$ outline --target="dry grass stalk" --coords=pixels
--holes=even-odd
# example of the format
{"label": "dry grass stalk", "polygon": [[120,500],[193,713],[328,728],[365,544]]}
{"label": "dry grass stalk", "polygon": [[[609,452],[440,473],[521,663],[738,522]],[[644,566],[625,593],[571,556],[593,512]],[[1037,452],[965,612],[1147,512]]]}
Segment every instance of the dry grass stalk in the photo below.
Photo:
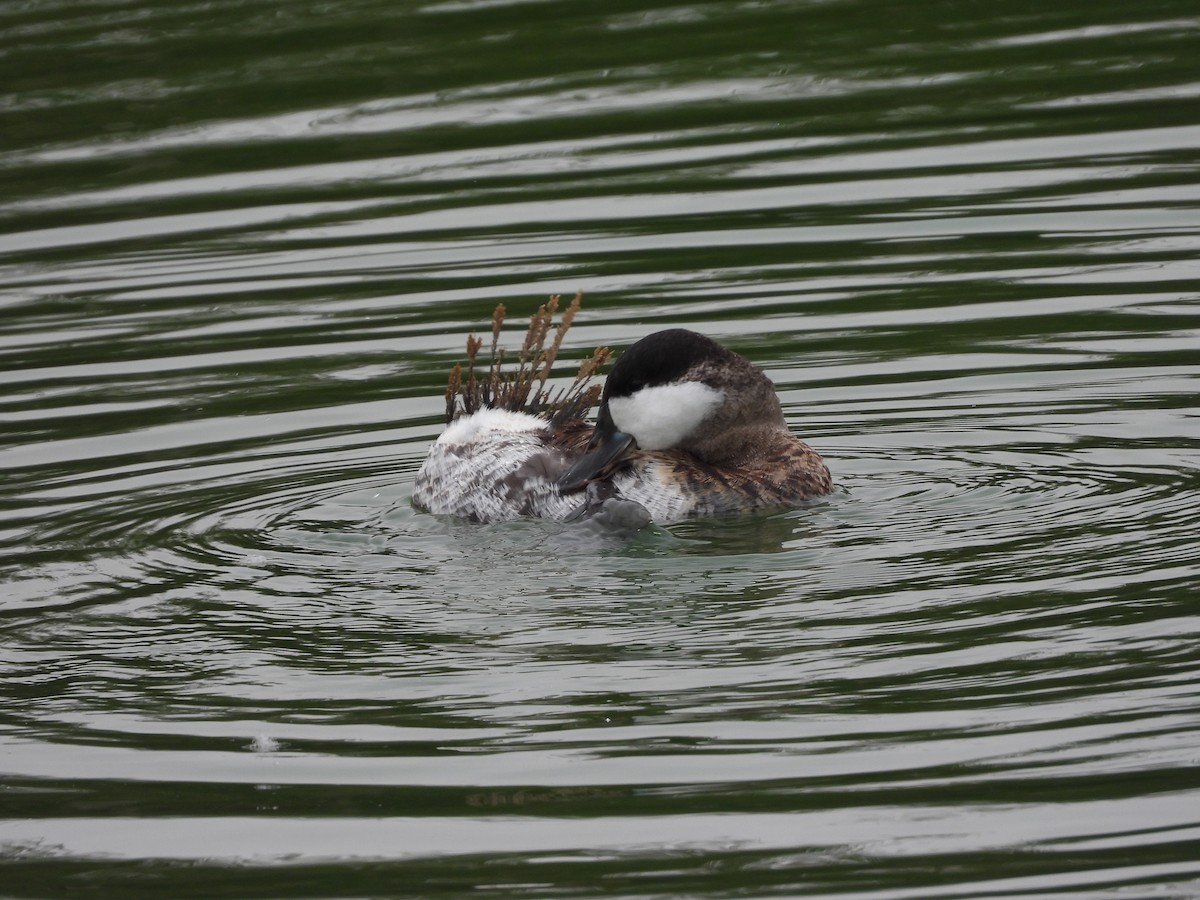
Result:
{"label": "dry grass stalk", "polygon": [[506,313],[506,307],[502,304],[498,304],[493,312],[492,321],[492,339],[490,351],[491,361],[489,368],[489,374],[487,392],[484,398],[486,403],[491,403],[499,390],[500,382],[500,370],[503,363],[504,352],[502,348],[498,349],[499,337]]}
{"label": "dry grass stalk", "polygon": [[[477,354],[483,343],[481,339],[472,334],[467,337],[467,383],[460,393],[464,399],[481,397],[482,393],[475,375],[475,366]],[[467,412],[473,412],[480,407],[476,405],[475,409],[468,408]]]}
{"label": "dry grass stalk", "polygon": [[446,411],[446,422],[449,423],[455,416],[456,404],[461,388],[461,380],[462,368],[461,364],[455,364],[451,371],[445,393]]}
{"label": "dry grass stalk", "polygon": [[[461,364],[452,369],[446,392],[446,419],[448,423],[459,416],[487,408],[524,412],[540,416],[553,423],[584,417],[599,400],[602,386],[589,384],[610,356],[608,348],[597,348],[592,355],[584,359],[572,384],[555,392],[547,390],[546,385],[566,333],[581,305],[582,293],[577,293],[563,314],[558,325],[554,327],[553,318],[560,304],[560,295],[552,295],[531,318],[514,371],[504,371],[504,349],[499,347],[499,336],[506,312],[503,304],[497,306],[492,318],[491,356],[486,379],[477,379],[474,366],[484,341],[472,334],[467,341],[466,379],[464,384]],[[548,347],[545,342],[553,327],[555,333]]]}

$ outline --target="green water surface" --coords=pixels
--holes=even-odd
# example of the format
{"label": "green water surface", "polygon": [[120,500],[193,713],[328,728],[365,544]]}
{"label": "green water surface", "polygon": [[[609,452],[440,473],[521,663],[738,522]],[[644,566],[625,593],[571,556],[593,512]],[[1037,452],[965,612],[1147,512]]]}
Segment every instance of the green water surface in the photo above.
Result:
{"label": "green water surface", "polygon": [[[0,895],[16,897],[1200,897],[1200,11],[1194,3],[866,2],[352,2],[0,1]],[[440,428],[446,372],[500,301],[519,324],[548,294],[581,290],[586,303],[564,346],[564,366],[601,343],[618,350],[661,326],[699,329],[748,356],[775,380],[789,425],[828,458],[838,490],[804,509],[651,528],[629,540],[536,521],[480,526],[421,514],[409,505],[415,471]]]}

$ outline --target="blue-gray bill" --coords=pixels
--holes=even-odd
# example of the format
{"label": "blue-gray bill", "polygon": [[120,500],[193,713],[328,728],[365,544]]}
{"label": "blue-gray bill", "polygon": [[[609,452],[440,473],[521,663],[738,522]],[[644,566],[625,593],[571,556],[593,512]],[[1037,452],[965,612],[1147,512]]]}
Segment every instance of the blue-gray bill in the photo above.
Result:
{"label": "blue-gray bill", "polygon": [[557,481],[559,492],[570,493],[580,490],[591,482],[607,478],[632,448],[636,450],[636,443],[632,435],[617,430],[608,411],[607,407],[603,407],[586,453],[567,470]]}

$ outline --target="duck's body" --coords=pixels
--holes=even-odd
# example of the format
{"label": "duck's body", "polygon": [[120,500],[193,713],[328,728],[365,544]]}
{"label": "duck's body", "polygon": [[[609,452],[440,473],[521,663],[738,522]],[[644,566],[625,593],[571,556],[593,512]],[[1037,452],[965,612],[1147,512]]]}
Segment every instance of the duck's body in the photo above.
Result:
{"label": "duck's body", "polygon": [[549,422],[535,415],[488,408],[455,420],[432,445],[417,477],[413,501],[426,511],[484,522],[504,521],[526,516],[564,521],[581,506],[579,496],[560,492],[555,483],[574,461],[583,455],[591,435],[591,427],[581,420],[552,428]]}
{"label": "duck's body", "polygon": [[527,413],[485,409],[455,420],[432,447],[417,477],[413,502],[431,512],[491,523],[526,516],[565,521],[585,515],[613,500],[638,503],[656,523],[770,507],[789,507],[831,491],[829,468],[814,450],[788,431],[772,382],[744,358],[697,333],[675,328],[644,337],[618,359],[606,384],[596,426],[577,420],[556,424]]}

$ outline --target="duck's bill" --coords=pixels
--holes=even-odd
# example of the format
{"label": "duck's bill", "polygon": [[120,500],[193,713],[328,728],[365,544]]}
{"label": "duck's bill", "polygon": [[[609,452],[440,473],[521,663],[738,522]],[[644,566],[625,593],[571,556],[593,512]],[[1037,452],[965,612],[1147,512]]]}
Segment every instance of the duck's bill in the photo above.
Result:
{"label": "duck's bill", "polygon": [[631,435],[612,429],[602,429],[599,424],[589,446],[588,452],[573,465],[558,480],[557,485],[561,493],[568,493],[579,490],[592,482],[607,478],[635,445],[634,439]]}

